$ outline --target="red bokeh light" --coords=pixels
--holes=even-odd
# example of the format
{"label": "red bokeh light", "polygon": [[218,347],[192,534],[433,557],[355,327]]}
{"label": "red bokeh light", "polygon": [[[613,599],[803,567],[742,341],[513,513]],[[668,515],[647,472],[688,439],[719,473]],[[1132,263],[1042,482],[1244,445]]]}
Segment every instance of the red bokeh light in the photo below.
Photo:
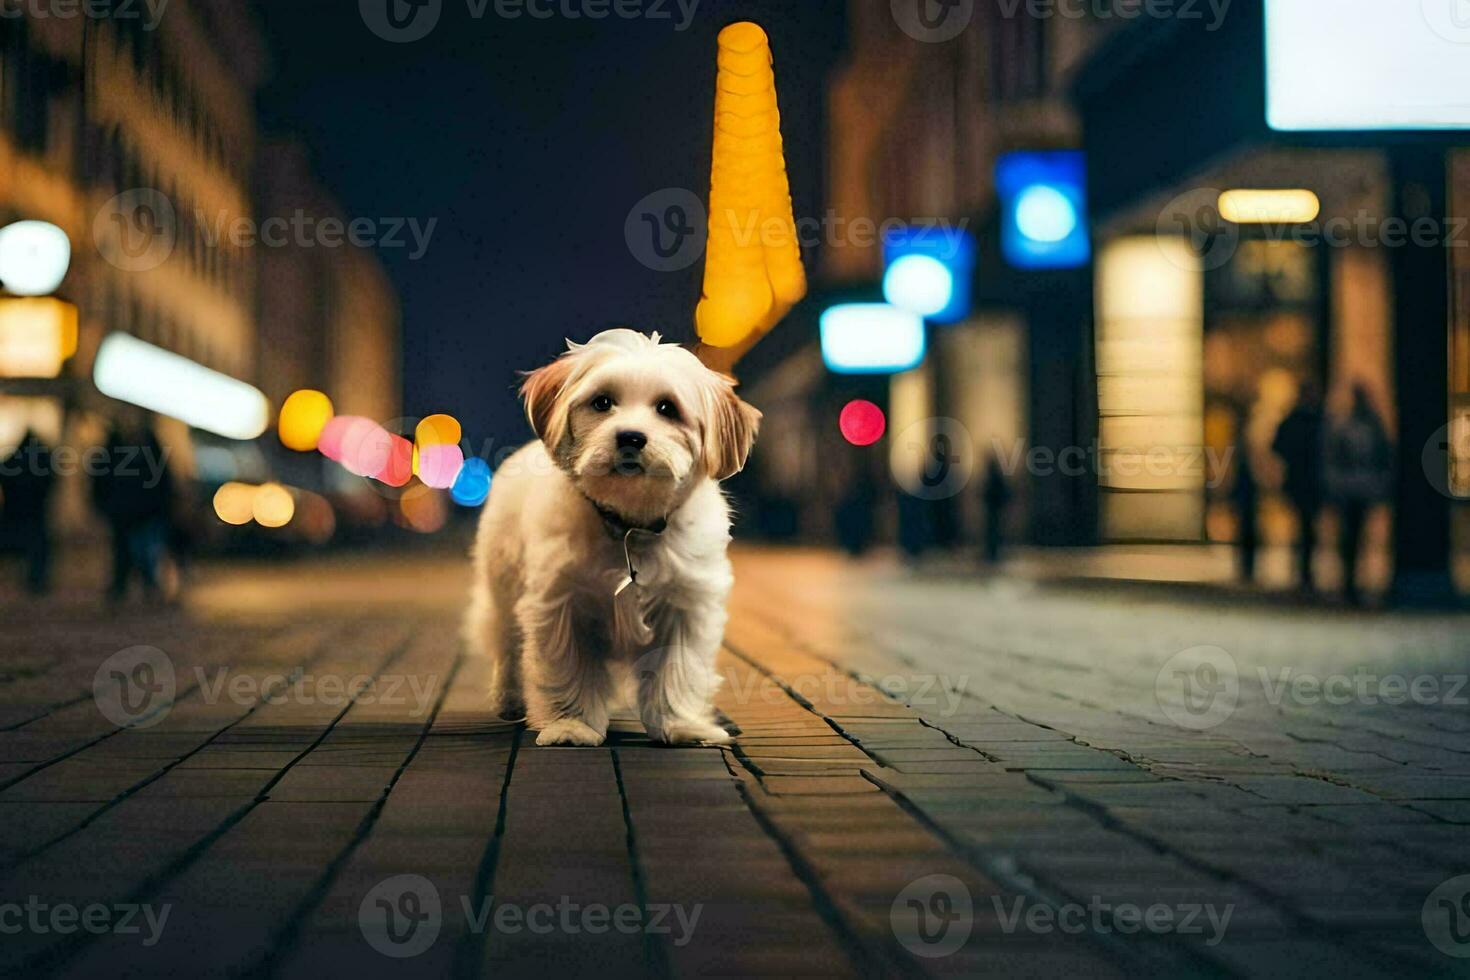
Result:
{"label": "red bokeh light", "polygon": [[839,419],[839,428],[844,438],[850,443],[856,446],[869,446],[881,439],[886,429],[886,419],[881,408],[875,404],[865,400],[858,399],[849,402],[841,411]]}
{"label": "red bokeh light", "polygon": [[414,448],[413,443],[401,436],[390,435],[390,450],[384,468],[374,476],[381,482],[393,487],[402,487],[408,484],[413,475],[412,465]]}

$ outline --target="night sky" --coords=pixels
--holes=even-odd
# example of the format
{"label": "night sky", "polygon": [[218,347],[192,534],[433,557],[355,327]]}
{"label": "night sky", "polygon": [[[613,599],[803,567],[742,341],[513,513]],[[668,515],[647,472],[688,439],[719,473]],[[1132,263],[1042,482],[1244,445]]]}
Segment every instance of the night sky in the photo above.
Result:
{"label": "night sky", "polygon": [[466,0],[445,0],[441,20],[427,39],[393,44],[370,33],[353,2],[303,4],[300,0],[261,0],[260,7],[274,68],[260,101],[268,132],[297,135],[311,148],[319,175],[351,217],[439,219],[425,254],[414,261],[410,247],[378,251],[402,299],[405,409],[408,416],[447,411],[461,418],[474,448],[529,437],[513,393],[517,370],[539,366],[562,348],[562,338],[584,339],[605,326],[630,325],[690,340],[703,263],[678,272],[654,272],[635,260],[624,240],[624,223],[634,203],[662,187],[685,187],[707,200],[717,31],[730,22],[753,18],[772,36],[788,161],[798,216],[820,214],[824,170],[824,81],[845,41],[844,0],[702,0],[687,30],[674,29],[682,18],[675,0],[663,4],[671,19],[501,19],[492,1],[478,20]]}

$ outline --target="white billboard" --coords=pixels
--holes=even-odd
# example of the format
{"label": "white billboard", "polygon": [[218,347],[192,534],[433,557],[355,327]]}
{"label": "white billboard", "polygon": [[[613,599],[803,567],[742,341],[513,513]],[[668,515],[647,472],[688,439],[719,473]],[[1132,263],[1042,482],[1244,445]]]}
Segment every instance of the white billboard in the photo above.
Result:
{"label": "white billboard", "polygon": [[1280,131],[1405,130],[1457,130],[1470,128],[1470,0],[1265,0],[1268,125]]}

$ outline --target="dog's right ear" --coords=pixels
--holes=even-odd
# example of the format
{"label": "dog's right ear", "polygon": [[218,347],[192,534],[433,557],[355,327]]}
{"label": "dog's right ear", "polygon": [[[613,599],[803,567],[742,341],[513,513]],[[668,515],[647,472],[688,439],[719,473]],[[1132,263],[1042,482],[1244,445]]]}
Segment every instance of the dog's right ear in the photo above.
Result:
{"label": "dog's right ear", "polygon": [[553,452],[565,434],[566,420],[561,397],[572,372],[573,358],[565,353],[551,363],[528,374],[522,384],[520,391],[523,398],[528,419],[535,435]]}

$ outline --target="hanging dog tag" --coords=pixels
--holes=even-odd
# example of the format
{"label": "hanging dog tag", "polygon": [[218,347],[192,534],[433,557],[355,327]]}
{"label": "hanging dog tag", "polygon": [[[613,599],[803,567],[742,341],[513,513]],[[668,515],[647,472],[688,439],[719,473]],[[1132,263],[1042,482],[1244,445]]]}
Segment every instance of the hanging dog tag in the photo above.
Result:
{"label": "hanging dog tag", "polygon": [[627,573],[615,590],[614,594],[615,598],[620,595],[631,585],[637,584],[637,572],[633,565],[629,545],[629,541],[634,529],[630,529],[624,534],[623,543]]}

